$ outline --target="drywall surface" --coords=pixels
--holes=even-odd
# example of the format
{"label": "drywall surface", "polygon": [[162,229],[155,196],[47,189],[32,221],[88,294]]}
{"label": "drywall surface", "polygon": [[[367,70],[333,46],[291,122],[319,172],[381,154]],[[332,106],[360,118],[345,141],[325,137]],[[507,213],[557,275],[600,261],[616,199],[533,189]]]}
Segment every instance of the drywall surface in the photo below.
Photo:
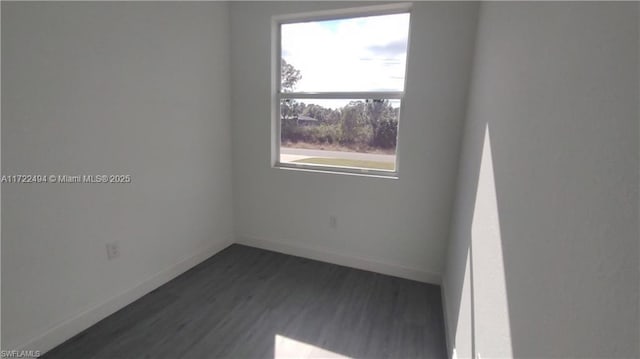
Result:
{"label": "drywall surface", "polygon": [[[0,246],[0,307],[2,307],[2,278],[1,274],[2,270],[1,255],[1,245]],[[3,347],[2,343],[2,313],[1,309],[0,310],[0,351]],[[1,147],[2,149],[1,142],[1,125],[0,128],[0,169],[1,167],[1,152],[2,154]],[[0,244],[2,243],[1,235],[2,231],[1,230],[2,226],[1,225],[1,219],[0,222]],[[0,5],[0,20],[1,18],[2,8]],[[1,55],[0,57],[0,69],[1,67]],[[0,192],[0,204],[1,202],[1,190]],[[1,217],[1,205],[0,207],[0,219]],[[1,71],[0,72],[0,84],[1,82]],[[1,100],[0,102],[0,113],[1,111]],[[0,123],[1,121],[1,114],[0,116]]]}
{"label": "drywall surface", "polygon": [[[58,344],[42,335],[66,340],[57,330],[66,330],[66,336],[74,334],[74,319],[90,325],[83,317],[96,308],[115,310],[127,302],[109,303],[114,298],[128,301],[166,280],[191,259],[233,240],[230,142],[228,8],[226,3],[12,3],[2,2],[2,173],[71,175],[131,174],[131,184],[2,184],[2,341],[5,349]],[[105,243],[119,241],[120,257],[107,261]]]}
{"label": "drywall surface", "polygon": [[638,11],[636,3],[484,3],[481,8],[467,121],[465,127],[451,237],[444,280],[450,348],[459,357],[473,357],[473,349],[483,357],[638,357],[638,191]]}
{"label": "drywall surface", "polygon": [[[271,55],[271,19],[276,15],[361,6],[368,4],[339,2],[231,3],[232,90],[235,225],[239,242],[300,254],[313,255],[317,258],[394,274],[412,273],[411,278],[437,282],[440,278],[448,233],[462,123],[464,117],[477,10],[477,4],[461,3],[415,3],[412,10],[407,89],[399,127],[399,180],[286,170],[271,167]],[[337,225],[334,230],[330,225],[329,216],[336,216]]]}

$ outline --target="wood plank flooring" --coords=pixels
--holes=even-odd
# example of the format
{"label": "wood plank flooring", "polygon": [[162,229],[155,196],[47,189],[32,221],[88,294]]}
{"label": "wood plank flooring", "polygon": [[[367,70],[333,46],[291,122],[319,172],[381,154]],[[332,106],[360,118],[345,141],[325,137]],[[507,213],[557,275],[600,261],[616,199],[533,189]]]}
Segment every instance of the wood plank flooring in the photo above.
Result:
{"label": "wood plank flooring", "polygon": [[325,357],[329,351],[339,357],[364,358],[446,358],[440,287],[436,286],[239,245],[233,245],[81,333],[44,355],[46,359],[63,358],[230,358]]}

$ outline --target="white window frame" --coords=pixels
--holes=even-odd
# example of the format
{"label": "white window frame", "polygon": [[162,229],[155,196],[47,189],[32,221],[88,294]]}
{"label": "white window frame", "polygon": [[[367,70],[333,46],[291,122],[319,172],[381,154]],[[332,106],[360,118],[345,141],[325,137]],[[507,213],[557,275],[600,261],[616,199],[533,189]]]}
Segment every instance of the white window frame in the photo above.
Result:
{"label": "white window frame", "polygon": [[[272,20],[272,42],[271,81],[272,85],[271,94],[272,117],[271,126],[271,164],[273,168],[299,170],[316,172],[361,175],[373,177],[398,178],[399,156],[400,118],[398,118],[398,139],[396,140],[395,167],[394,171],[347,167],[314,165],[299,163],[280,163],[281,127],[281,115],[280,111],[281,101],[287,99],[391,99],[400,100],[400,116],[405,104],[404,99],[406,89],[411,31],[411,3],[395,3],[365,7],[341,9],[274,16]],[[407,58],[405,64],[405,74],[404,91],[319,92],[281,92],[281,25],[286,24],[313,21],[319,21],[343,19],[370,16],[399,14],[402,13],[410,13],[409,30],[407,46]]]}

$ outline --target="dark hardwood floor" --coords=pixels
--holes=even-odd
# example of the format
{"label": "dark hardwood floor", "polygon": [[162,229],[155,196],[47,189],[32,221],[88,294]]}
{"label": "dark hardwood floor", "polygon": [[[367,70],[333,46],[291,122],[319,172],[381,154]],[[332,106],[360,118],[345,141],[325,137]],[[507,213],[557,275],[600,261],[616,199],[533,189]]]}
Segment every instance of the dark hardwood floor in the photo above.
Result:
{"label": "dark hardwood floor", "polygon": [[[233,245],[223,251],[62,344],[44,355],[46,359],[65,358],[276,358],[276,336],[286,338],[284,354],[291,354],[291,343],[303,343],[347,357],[360,358],[446,358],[440,287],[239,245]],[[299,358],[311,354],[300,352]]]}

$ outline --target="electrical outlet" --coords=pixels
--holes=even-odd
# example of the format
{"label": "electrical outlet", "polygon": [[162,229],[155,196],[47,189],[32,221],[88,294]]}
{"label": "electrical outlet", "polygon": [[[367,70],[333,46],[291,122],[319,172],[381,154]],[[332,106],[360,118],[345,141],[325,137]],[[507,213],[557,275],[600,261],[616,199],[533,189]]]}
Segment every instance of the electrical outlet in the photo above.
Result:
{"label": "electrical outlet", "polygon": [[337,218],[334,216],[330,216],[329,219],[329,223],[330,227],[334,229],[337,228]]}
{"label": "electrical outlet", "polygon": [[116,258],[120,256],[119,242],[115,241],[114,242],[108,243],[106,245],[107,257],[108,261]]}

